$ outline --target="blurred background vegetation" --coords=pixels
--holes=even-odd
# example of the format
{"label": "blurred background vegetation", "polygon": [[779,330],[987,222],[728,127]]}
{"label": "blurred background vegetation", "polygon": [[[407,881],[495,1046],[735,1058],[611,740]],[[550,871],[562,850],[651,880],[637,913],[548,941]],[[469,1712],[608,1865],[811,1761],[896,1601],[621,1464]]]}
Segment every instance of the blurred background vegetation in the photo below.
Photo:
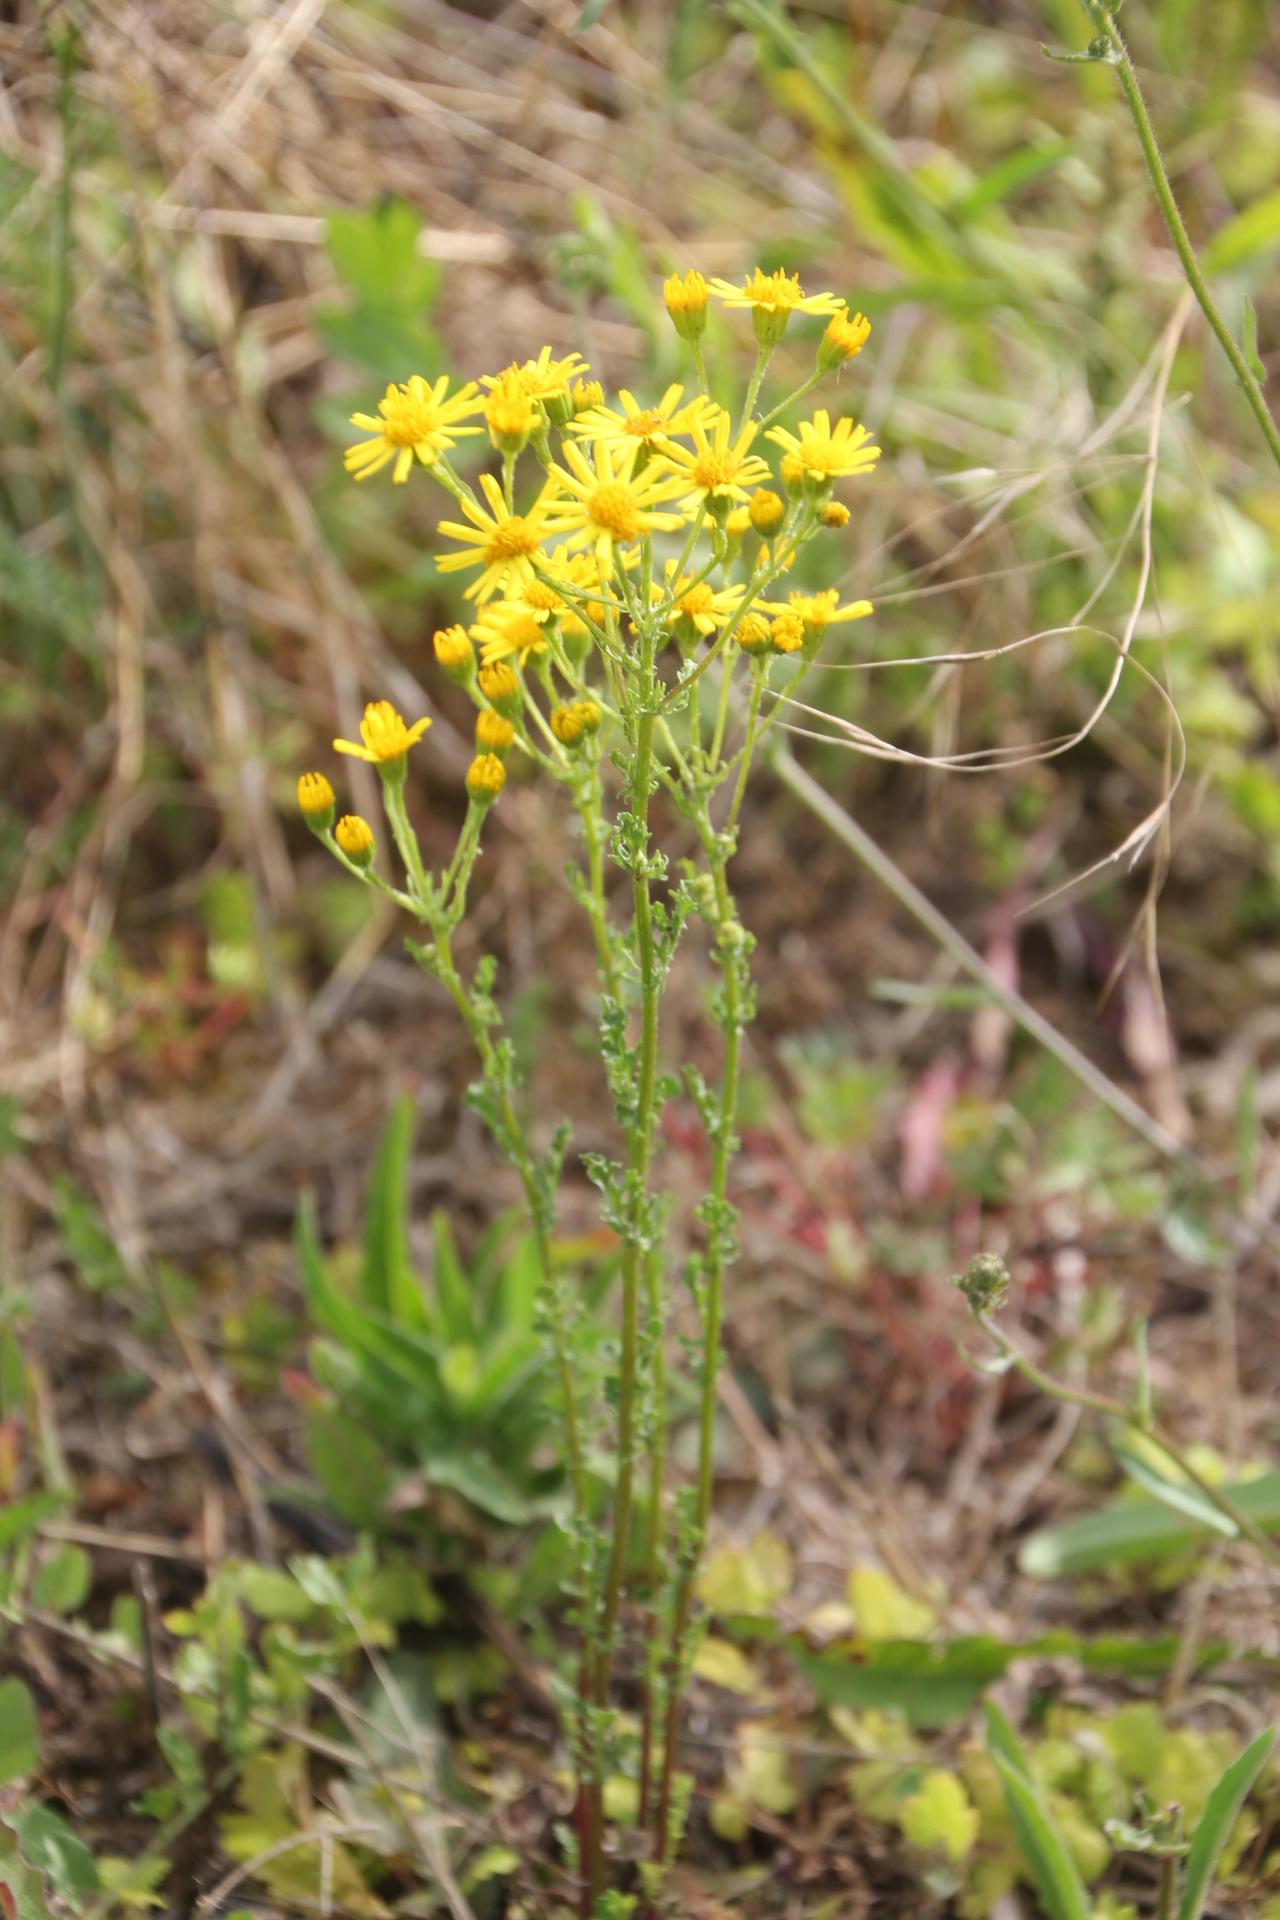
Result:
{"label": "blurred background vegetation", "polygon": [[[508,1308],[531,1339],[522,1289],[494,1278],[495,1169],[476,1122],[460,1115],[466,1053],[380,905],[336,879],[294,816],[293,783],[374,696],[437,717],[412,796],[428,844],[458,816],[468,714],[434,669],[430,638],[462,605],[432,564],[434,504],[424,489],[354,488],[341,471],[347,414],[411,371],[478,376],[546,343],[584,353],[607,384],[657,390],[687,372],[657,295],[663,272],[785,267],[868,313],[874,333],[839,392],[886,449],[816,584],[876,601],[876,618],[834,630],[795,757],[1013,988],[1196,1159],[1156,1150],[1043,1049],[789,789],[762,779],[745,816],[740,899],[762,946],[740,1187],[748,1244],[730,1327],[724,1463],[730,1525],[785,1540],[789,1574],[760,1604],[818,1604],[868,1554],[911,1586],[936,1567],[966,1624],[1019,1636],[1061,1621],[1183,1632],[1194,1584],[1161,1576],[1120,1591],[1037,1585],[1012,1559],[1018,1531],[1093,1501],[1115,1466],[1082,1426],[971,1375],[945,1277],[983,1244],[1007,1249],[1032,1338],[1065,1368],[1131,1386],[1130,1319],[1150,1316],[1153,1382],[1174,1426],[1224,1472],[1272,1452],[1280,1318],[1271,1257],[1220,1202],[1269,1222],[1280,1199],[1280,755],[1274,628],[1280,609],[1280,477],[1183,281],[1112,71],[1045,57],[1084,48],[1090,25],[1076,0],[593,1],[83,0],[50,8],[15,0],[0,11],[0,1201],[1,1415],[34,1436],[25,1469],[72,1498],[83,1526],[183,1535],[194,1569],[271,1542],[256,1482],[307,1475],[344,1522],[398,1487],[403,1511],[441,1496],[397,1479],[413,1462],[367,1397],[368,1479],[344,1515],[354,1444],[324,1427],[325,1394],[371,1393],[336,1363],[302,1376],[308,1333],[333,1330],[289,1242],[300,1195],[313,1189],[318,1239],[351,1256],[377,1136],[406,1091],[417,1136],[402,1173],[436,1278],[465,1256],[487,1331]],[[1264,0],[1128,0],[1123,20],[1187,223],[1229,322],[1274,375],[1280,356],[1280,17]],[[503,796],[469,937],[498,951],[515,1033],[547,1110],[574,1113],[579,1148],[595,1144],[590,963],[559,877],[570,843],[548,795],[530,778]],[[461,1361],[427,1397],[452,1446],[449,1574],[481,1543],[495,1612],[555,1588],[555,1560],[515,1571],[500,1531],[543,1499],[537,1422],[475,1400]],[[1214,1588],[1205,1631],[1272,1657],[1266,1589],[1244,1577]],[[717,1832],[791,1811],[774,1762],[741,1750]],[[571,1257],[608,1279],[585,1184],[563,1222]],[[665,1145],[671,1179],[697,1194],[701,1137],[677,1112]],[[1137,660],[1073,752],[1021,761],[1024,749],[1085,730],[1112,679],[1119,645]],[[411,1586],[377,1605],[426,1631],[436,1606]],[[101,1608],[130,1591],[110,1544],[94,1563]],[[1014,764],[963,772],[924,763],[981,750]],[[474,1649],[462,1690],[496,1683]]]}

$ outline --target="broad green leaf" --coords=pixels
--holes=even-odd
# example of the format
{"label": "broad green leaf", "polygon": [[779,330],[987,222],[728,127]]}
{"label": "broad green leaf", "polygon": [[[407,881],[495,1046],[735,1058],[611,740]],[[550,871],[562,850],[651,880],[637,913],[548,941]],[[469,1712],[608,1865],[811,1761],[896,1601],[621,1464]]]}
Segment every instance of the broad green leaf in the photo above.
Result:
{"label": "broad green leaf", "polygon": [[247,1564],[239,1573],[239,1591],[245,1605],[263,1622],[285,1621],[297,1623],[307,1619],[313,1612],[314,1604],[292,1575],[276,1568]]}
{"label": "broad green leaf", "polygon": [[0,1783],[22,1778],[36,1770],[39,1756],[38,1721],[34,1702],[29,1690],[21,1680],[11,1677],[0,1681]]}
{"label": "broad green leaf", "polygon": [[898,1813],[899,1823],[906,1838],[914,1846],[925,1852],[942,1852],[954,1864],[959,1864],[970,1852],[978,1834],[979,1816],[962,1783],[955,1775],[943,1769],[934,1769],[925,1773],[918,1790],[904,1801]]}
{"label": "broad green leaf", "polygon": [[[1025,1573],[1047,1579],[1102,1570],[1112,1566],[1151,1563],[1184,1553],[1209,1537],[1209,1530],[1154,1500],[1136,1499],[1116,1502],[1080,1519],[1036,1532],[1021,1548],[1018,1565]],[[1280,1470],[1224,1488],[1238,1510],[1267,1532],[1280,1532]]]}
{"label": "broad green leaf", "polygon": [[83,1896],[97,1892],[99,1884],[97,1870],[92,1854],[59,1813],[46,1806],[33,1806],[21,1812],[13,1821],[23,1855],[32,1866],[45,1875],[56,1892],[75,1910],[83,1906]]}
{"label": "broad green leaf", "polygon": [[1185,1863],[1177,1920],[1199,1920],[1212,1886],[1214,1871],[1240,1811],[1258,1775],[1272,1751],[1276,1736],[1272,1729],[1258,1736],[1224,1772],[1211,1794],[1195,1831]]}
{"label": "broad green leaf", "polygon": [[33,1580],[32,1593],[36,1604],[58,1614],[69,1614],[81,1606],[88,1595],[92,1584],[92,1565],[88,1555],[82,1548],[74,1545],[65,1545],[57,1548],[40,1566]]}
{"label": "broad green leaf", "polygon": [[27,1496],[0,1509],[0,1549],[9,1548],[28,1536],[46,1519],[58,1511],[65,1503],[65,1496],[57,1492],[41,1491]]}
{"label": "broad green leaf", "polygon": [[423,1462],[424,1473],[430,1482],[459,1494],[479,1510],[506,1524],[516,1526],[525,1524],[539,1513],[554,1509],[559,1502],[540,1500],[527,1494],[492,1461],[477,1452],[436,1454]]}
{"label": "broad green leaf", "polygon": [[707,1636],[700,1644],[694,1657],[693,1671],[699,1678],[745,1697],[752,1697],[760,1692],[762,1684],[759,1670],[736,1644],[717,1636]]}
{"label": "broad green leaf", "polygon": [[376,1441],[362,1428],[355,1426],[348,1416],[323,1407],[309,1413],[304,1431],[308,1464],[337,1516],[355,1526],[369,1526],[384,1510],[391,1481],[391,1472]]}
{"label": "broad green leaf", "polygon": [[1216,1507],[1189,1480],[1173,1481],[1157,1471],[1150,1462],[1133,1450],[1113,1441],[1111,1450],[1128,1476],[1153,1495],[1164,1505],[1191,1518],[1202,1526],[1227,1538],[1237,1538],[1238,1529],[1233,1521]]}
{"label": "broad green leaf", "polygon": [[856,1642],[852,1648],[815,1654],[793,1642],[793,1656],[823,1705],[900,1712],[916,1727],[942,1727],[968,1715],[981,1692],[1004,1673],[1011,1657],[1009,1650],[993,1637],[979,1636],[936,1646],[915,1641]]}
{"label": "broad green leaf", "polygon": [[43,1875],[21,1856],[17,1834],[0,1818],[0,1910],[8,1920],[51,1920],[48,1896],[49,1890]]}
{"label": "broad green leaf", "polygon": [[330,256],[345,285],[368,307],[420,311],[429,306],[437,291],[440,277],[437,265],[421,256],[418,243],[422,225],[420,214],[407,202],[393,198],[361,211],[338,211],[329,216],[327,237]]}
{"label": "broad green leaf", "polygon": [[1063,1833],[1030,1776],[1020,1745],[1004,1717],[989,1702],[986,1708],[989,1750],[1004,1787],[1006,1803],[1021,1853],[1049,1920],[1091,1920],[1091,1902]]}
{"label": "broad green leaf", "polygon": [[877,1641],[900,1641],[924,1639],[937,1623],[936,1609],[906,1593],[885,1571],[872,1566],[856,1567],[848,1577],[847,1590],[849,1602],[855,1613],[858,1633],[862,1639]]}
{"label": "broad green leaf", "polygon": [[724,1547],[708,1556],[697,1581],[698,1596],[710,1611],[723,1617],[737,1615],[770,1617],[776,1605],[789,1593],[792,1582],[792,1562],[788,1546],[778,1538],[763,1532],[742,1548]]}
{"label": "broad green leaf", "polygon": [[[441,351],[437,334],[414,315],[395,310],[362,306],[349,313],[326,309],[313,314],[313,327],[333,353],[368,371],[380,383],[401,382],[416,372],[432,378],[438,369]],[[344,417],[343,425],[347,435],[352,431]]]}

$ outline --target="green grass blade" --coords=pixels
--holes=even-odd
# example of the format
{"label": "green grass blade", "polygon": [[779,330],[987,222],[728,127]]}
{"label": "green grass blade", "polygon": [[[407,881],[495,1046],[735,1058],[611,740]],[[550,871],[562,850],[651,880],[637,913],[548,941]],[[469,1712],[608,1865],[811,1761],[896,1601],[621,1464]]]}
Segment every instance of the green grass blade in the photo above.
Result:
{"label": "green grass blade", "polygon": [[[1153,1499],[1120,1500],[1071,1522],[1037,1532],[1023,1546],[1018,1557],[1021,1570],[1036,1577],[1049,1579],[1102,1570],[1113,1565],[1149,1564],[1183,1553],[1210,1537],[1209,1528]],[[1280,1532],[1280,1472],[1273,1471],[1248,1481],[1231,1485],[1224,1490],[1238,1510],[1265,1531]]]}
{"label": "green grass blade", "polygon": [[1276,1735],[1272,1729],[1257,1737],[1223,1773],[1210,1795],[1191,1842],[1184,1869],[1182,1892],[1176,1920],[1199,1920],[1211,1888],[1214,1872],[1244,1801],[1274,1746]]}
{"label": "green grass blade", "polygon": [[408,1171],[413,1139],[414,1113],[412,1100],[407,1095],[398,1100],[383,1132],[374,1164],[366,1201],[362,1279],[362,1298],[373,1309],[388,1316],[391,1322],[424,1329],[428,1321],[422,1294],[410,1264],[408,1246]]}

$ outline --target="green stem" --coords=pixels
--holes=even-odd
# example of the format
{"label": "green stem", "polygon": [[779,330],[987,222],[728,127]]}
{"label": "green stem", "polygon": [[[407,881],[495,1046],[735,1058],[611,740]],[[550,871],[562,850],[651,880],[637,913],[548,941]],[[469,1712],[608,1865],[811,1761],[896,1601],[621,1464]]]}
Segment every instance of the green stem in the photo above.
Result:
{"label": "green stem", "polygon": [[794,390],[772,408],[762,419],[760,423],[761,432],[775,423],[786,411],[809,393],[824,377],[824,370],[819,366]]}
{"label": "green stem", "polygon": [[604,880],[604,838],[602,832],[602,795],[597,764],[593,760],[589,773],[584,773],[579,784],[575,784],[575,794],[587,852],[588,894],[588,915],[591,921],[602,982],[609,998],[620,1004],[622,989],[612,933],[609,926]]}
{"label": "green stem", "polygon": [[1280,1549],[1221,1489],[1212,1485],[1158,1428],[1139,1422],[1131,1408],[1116,1400],[1082,1389],[1077,1389],[1043,1372],[1003,1331],[986,1311],[978,1311],[974,1316],[1011,1366],[1035,1388],[1057,1401],[1080,1407],[1115,1422],[1156,1448],[1269,1562],[1280,1565]]}
{"label": "green stem", "polygon": [[1087,9],[1104,36],[1136,129],[1154,191],[1189,286],[1228,359],[1276,463],[1280,467],[1280,435],[1249,362],[1227,326],[1205,278],[1182,220],[1128,48],[1115,20],[1113,10],[1101,0],[1086,0]]}
{"label": "green stem", "polygon": [[766,371],[774,353],[775,347],[773,343],[763,344],[758,347],[757,358],[748,387],[735,441],[751,420]]}
{"label": "green stem", "polygon": [[412,893],[427,906],[431,902],[432,894],[424,866],[417,836],[409,820],[404,797],[404,765],[401,761],[399,776],[383,774],[382,780],[384,808],[409,879]]}
{"label": "green stem", "polygon": [[735,827],[745,794],[754,746],[763,728],[758,728],[761,703],[767,679],[769,660],[766,656],[752,659],[752,672],[744,744],[741,752],[738,775],[725,830],[732,831]]}

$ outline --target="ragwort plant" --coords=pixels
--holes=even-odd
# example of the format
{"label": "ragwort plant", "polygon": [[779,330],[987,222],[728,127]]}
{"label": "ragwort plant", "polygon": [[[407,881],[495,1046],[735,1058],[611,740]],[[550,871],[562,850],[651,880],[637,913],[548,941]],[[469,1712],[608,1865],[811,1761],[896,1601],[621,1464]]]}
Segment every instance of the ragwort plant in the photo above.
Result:
{"label": "ragwort plant", "polygon": [[[753,1014],[752,939],[739,918],[729,877],[745,791],[762,743],[835,625],[870,614],[870,602],[786,588],[788,574],[808,542],[848,526],[833,484],[872,472],[880,452],[863,426],[818,410],[793,433],[779,422],[796,401],[862,350],[870,325],[832,294],[806,295],[795,275],[754,271],[741,287],[691,271],[664,283],[666,311],[693,358],[693,389],[672,385],[651,405],[624,389],[610,404],[578,355],[538,356],[452,390],[448,376],[389,386],[345,462],[359,482],[386,470],[403,484],[417,464],[449,496],[454,512],[439,522],[441,573],[465,573],[474,619],[435,634],[438,665],[476,704],[475,753],[466,776],[469,807],[444,865],[430,865],[405,809],[408,756],[431,722],[407,723],[385,699],[366,707],[357,740],[333,745],[377,767],[386,822],[404,874],[397,884],[377,872],[372,825],[338,809],[329,779],[305,773],[297,793],[307,823],[354,879],[393,900],[422,930],[408,950],[451,999],[474,1044],[480,1071],[468,1097],[521,1182],[541,1274],[541,1306],[562,1408],[580,1653],[564,1714],[579,1792],[569,1845],[587,1914],[606,1889],[604,1780],[619,1772],[633,1776],[643,1886],[652,1897],[678,1845],[691,1781],[677,1769],[680,1709],[694,1648],[694,1581],[712,1504],[714,1420],[727,1271],[737,1254],[737,1215],[729,1196],[743,1033]],[[466,976],[453,950],[488,821],[514,761],[562,787],[582,840],[567,880],[590,925],[599,975],[601,1052],[622,1152],[582,1156],[620,1246],[620,1331],[605,1379],[588,1363],[578,1304],[550,1252],[568,1125],[536,1141],[520,1111],[516,1062],[495,995],[496,960],[485,954]],[[655,1133],[662,1107],[685,1088],[710,1143],[710,1181],[696,1211],[698,1241],[681,1265],[699,1331],[676,1344],[668,1233],[671,1198],[654,1180]],[[717,981],[711,1012],[720,1035],[717,1083],[689,1064],[677,1075],[661,1065],[662,994],[679,941],[695,921],[706,925]],[[702,351],[710,295],[753,320],[757,357],[736,416],[712,400]],[[677,1354],[693,1367],[699,1433],[693,1486],[668,1485],[668,1369]],[[789,324],[810,315],[825,321],[810,376],[761,415],[757,408],[772,357]],[[673,865],[656,840],[650,806],[659,793],[698,851]],[[500,468],[467,485],[452,461],[458,442],[487,432]],[[623,1665],[639,1682],[639,1736],[618,1713]],[[605,883],[611,867],[627,875],[628,909],[620,917]]]}

